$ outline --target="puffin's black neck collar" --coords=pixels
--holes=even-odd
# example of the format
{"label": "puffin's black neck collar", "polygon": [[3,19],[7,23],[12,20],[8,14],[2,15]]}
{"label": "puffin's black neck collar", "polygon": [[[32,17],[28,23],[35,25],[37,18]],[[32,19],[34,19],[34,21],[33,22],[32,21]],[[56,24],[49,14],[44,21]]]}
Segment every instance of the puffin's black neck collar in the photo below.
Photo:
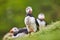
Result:
{"label": "puffin's black neck collar", "polygon": [[26,16],[34,17],[33,16],[33,15],[28,13]]}
{"label": "puffin's black neck collar", "polygon": [[37,18],[41,21],[44,21],[44,19],[41,19]]}

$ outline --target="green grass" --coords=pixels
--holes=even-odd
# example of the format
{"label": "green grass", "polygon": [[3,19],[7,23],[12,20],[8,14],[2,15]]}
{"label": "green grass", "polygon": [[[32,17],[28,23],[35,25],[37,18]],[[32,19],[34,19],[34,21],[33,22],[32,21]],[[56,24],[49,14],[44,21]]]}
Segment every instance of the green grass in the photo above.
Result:
{"label": "green grass", "polygon": [[26,35],[28,36],[22,37],[20,39],[20,37],[13,39],[10,40],[60,40],[60,21],[57,22],[53,23],[52,24],[47,26],[47,27],[40,31],[35,33],[30,34],[32,35]]}

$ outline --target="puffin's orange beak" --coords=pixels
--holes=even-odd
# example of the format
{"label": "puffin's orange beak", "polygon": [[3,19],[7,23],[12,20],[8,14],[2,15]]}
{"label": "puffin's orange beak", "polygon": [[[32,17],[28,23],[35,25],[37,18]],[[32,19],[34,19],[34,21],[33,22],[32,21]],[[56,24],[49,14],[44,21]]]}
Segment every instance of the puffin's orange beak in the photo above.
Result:
{"label": "puffin's orange beak", "polygon": [[14,33],[11,29],[10,32],[10,33]]}
{"label": "puffin's orange beak", "polygon": [[29,13],[32,14],[32,12],[33,11],[29,10]]}

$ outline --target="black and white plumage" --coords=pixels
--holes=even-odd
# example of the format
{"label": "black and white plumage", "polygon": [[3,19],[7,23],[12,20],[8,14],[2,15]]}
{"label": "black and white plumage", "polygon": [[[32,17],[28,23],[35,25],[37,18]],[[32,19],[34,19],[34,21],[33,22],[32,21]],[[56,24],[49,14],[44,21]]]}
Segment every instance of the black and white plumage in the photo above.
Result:
{"label": "black and white plumage", "polygon": [[38,20],[37,18],[36,20],[38,24],[39,30],[46,26],[45,15],[42,13],[41,12],[38,16]]}
{"label": "black and white plumage", "polygon": [[36,27],[35,19],[32,15],[32,8],[31,7],[27,7],[26,10],[27,15],[26,16],[24,21],[27,29],[29,33],[30,32],[36,32],[37,28]]}
{"label": "black and white plumage", "polygon": [[28,34],[27,28],[23,28],[17,29],[19,28],[15,27],[11,29],[11,32],[13,32],[13,36],[15,37],[22,36],[26,34]]}
{"label": "black and white plumage", "polygon": [[24,36],[27,34],[28,34],[28,32],[26,28],[20,28],[14,27],[9,31],[11,32],[8,32],[5,36],[4,34],[3,40],[7,40],[11,38],[23,37]]}
{"label": "black and white plumage", "polygon": [[20,33],[28,34],[27,28],[20,28],[19,31],[14,33],[14,37],[15,36]]}
{"label": "black and white plumage", "polygon": [[37,21],[39,24],[39,26],[45,26],[46,24],[45,20],[37,19]]}

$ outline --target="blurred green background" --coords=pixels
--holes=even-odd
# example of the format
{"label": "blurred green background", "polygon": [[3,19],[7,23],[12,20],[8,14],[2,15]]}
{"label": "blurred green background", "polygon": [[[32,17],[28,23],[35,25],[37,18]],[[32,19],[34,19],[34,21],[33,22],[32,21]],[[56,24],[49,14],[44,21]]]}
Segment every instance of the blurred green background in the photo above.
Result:
{"label": "blurred green background", "polygon": [[3,35],[7,33],[11,28],[15,26],[20,28],[21,27],[25,27],[24,21],[25,15],[26,17],[25,9],[27,6],[31,6],[33,9],[33,14],[36,19],[37,17],[40,12],[41,12],[45,14],[46,16],[45,20],[46,20],[49,25],[51,22],[59,21],[60,19],[60,0],[0,0],[0,40],[2,39]]}

